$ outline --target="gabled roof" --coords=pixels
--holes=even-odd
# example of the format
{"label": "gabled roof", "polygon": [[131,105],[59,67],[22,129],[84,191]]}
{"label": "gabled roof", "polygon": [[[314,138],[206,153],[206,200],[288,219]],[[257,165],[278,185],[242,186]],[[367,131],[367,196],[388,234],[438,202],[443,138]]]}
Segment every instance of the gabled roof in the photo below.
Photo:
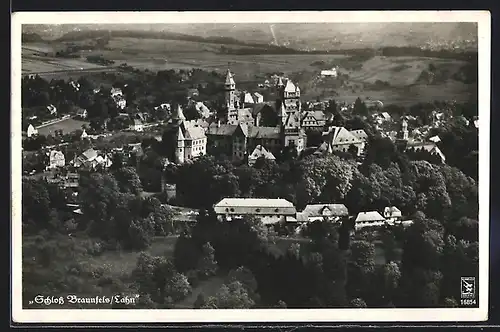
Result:
{"label": "gabled roof", "polygon": [[343,127],[331,127],[326,135],[329,143],[333,145],[348,144],[358,144],[363,142],[357,137]]}
{"label": "gabled roof", "polygon": [[325,215],[338,216],[348,216],[348,211],[347,207],[343,204],[311,204],[306,206],[302,213],[307,214],[308,217],[317,217]]}
{"label": "gabled roof", "polygon": [[288,79],[286,83],[285,90],[285,92],[296,92],[296,87],[294,83],[290,80]]}
{"label": "gabled roof", "polygon": [[296,215],[296,209],[292,203],[284,199],[274,199],[252,198],[224,198],[214,206],[214,209],[217,214],[242,214],[265,215]]}
{"label": "gabled roof", "polygon": [[184,121],[181,126],[185,139],[201,139],[206,137],[204,129],[195,122],[193,121]]}
{"label": "gabled roof", "polygon": [[266,159],[271,160],[275,160],[275,156],[270,152],[260,145],[257,145],[253,152],[250,154],[248,158],[251,159],[257,159],[261,157],[263,157]]}
{"label": "gabled roof", "polygon": [[271,108],[271,110],[275,111],[275,104],[270,102],[265,102],[261,103],[258,103],[254,104],[252,111],[252,115],[255,116],[259,113],[265,108],[267,107]]}
{"label": "gabled roof", "polygon": [[82,153],[82,155],[81,155],[84,159],[85,160],[89,161],[95,159],[97,157],[98,153],[93,149],[91,148]]}
{"label": "gabled roof", "polygon": [[280,137],[280,128],[278,127],[264,127],[256,126],[250,125],[252,126],[248,126],[248,137],[259,139],[259,138],[270,139],[279,139]]}
{"label": "gabled roof", "polygon": [[384,216],[389,217],[400,217],[402,216],[401,212],[397,207],[393,206],[389,207],[385,207],[384,212]]}
{"label": "gabled roof", "polygon": [[378,221],[382,221],[386,219],[378,212],[376,211],[370,211],[368,212],[361,212],[358,214],[356,219],[355,222],[363,222]]}
{"label": "gabled roof", "polygon": [[233,135],[235,131],[238,126],[237,125],[223,124],[219,125],[215,123],[213,123],[208,127],[207,132],[208,135],[223,136],[229,136]]}
{"label": "gabled roof", "polygon": [[357,138],[362,141],[366,141],[368,138],[368,136],[366,132],[362,129],[356,129],[358,130],[354,130],[350,131],[351,134]]}

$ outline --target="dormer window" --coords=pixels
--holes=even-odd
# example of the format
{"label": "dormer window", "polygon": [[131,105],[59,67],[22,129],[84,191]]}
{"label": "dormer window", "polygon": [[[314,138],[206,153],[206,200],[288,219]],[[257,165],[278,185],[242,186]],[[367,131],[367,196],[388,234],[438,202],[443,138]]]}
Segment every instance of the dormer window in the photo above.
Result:
{"label": "dormer window", "polygon": [[277,207],[274,211],[274,212],[278,212],[279,210]]}

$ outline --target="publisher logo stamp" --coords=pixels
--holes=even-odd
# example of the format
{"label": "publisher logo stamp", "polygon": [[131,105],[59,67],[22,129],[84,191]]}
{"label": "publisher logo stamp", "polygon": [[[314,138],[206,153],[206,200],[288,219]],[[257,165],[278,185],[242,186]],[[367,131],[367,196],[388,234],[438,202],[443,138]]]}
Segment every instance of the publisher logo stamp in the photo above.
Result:
{"label": "publisher logo stamp", "polygon": [[464,299],[470,299],[475,298],[476,289],[475,278],[476,277],[461,277],[461,298]]}

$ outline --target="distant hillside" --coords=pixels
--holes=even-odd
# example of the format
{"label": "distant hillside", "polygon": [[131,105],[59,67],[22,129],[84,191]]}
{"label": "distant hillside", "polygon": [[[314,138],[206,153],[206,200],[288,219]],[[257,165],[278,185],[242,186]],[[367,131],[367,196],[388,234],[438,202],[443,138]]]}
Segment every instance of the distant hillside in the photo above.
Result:
{"label": "distant hillside", "polygon": [[44,42],[44,40],[41,36],[36,33],[22,33],[22,43],[31,43],[40,42]]}

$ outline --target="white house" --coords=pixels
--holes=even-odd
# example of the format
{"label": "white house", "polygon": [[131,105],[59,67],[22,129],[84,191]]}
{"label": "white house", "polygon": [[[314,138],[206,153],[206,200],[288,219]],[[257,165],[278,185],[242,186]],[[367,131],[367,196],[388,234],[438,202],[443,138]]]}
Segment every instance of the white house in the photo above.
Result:
{"label": "white house", "polygon": [[253,95],[255,103],[262,103],[264,102],[264,98],[263,95],[257,92],[256,92],[254,93],[253,94]]}
{"label": "white house", "polygon": [[262,157],[269,160],[274,160],[276,159],[274,155],[269,151],[259,144],[249,156],[248,159],[248,164],[249,166],[253,166],[258,159]]}
{"label": "white house", "polygon": [[48,169],[54,169],[60,167],[64,167],[65,165],[65,158],[64,154],[61,151],[53,150],[48,153],[49,157],[49,162],[47,168]]}
{"label": "white house", "polygon": [[360,212],[357,216],[355,220],[355,226],[356,228],[360,228],[368,226],[380,226],[385,224],[386,220],[379,212],[375,211],[369,211],[367,212]]}
{"label": "white house", "polygon": [[82,119],[86,119],[88,116],[88,111],[85,109],[79,108],[76,113],[76,116]]}
{"label": "white house", "polygon": [[274,224],[283,221],[295,221],[296,211],[295,206],[290,202],[284,199],[245,198],[224,198],[214,206],[215,213],[220,217],[224,217],[228,221],[235,219],[239,219],[245,216],[254,216],[261,219],[264,224]]}
{"label": "white house", "polygon": [[131,121],[133,121],[130,127],[130,129],[135,131],[142,132],[144,130],[144,126],[142,121],[138,119],[134,119]]}
{"label": "white house", "polygon": [[46,107],[48,111],[51,115],[57,115],[57,108],[53,105],[51,104],[47,106]]}
{"label": "white house", "polygon": [[27,129],[27,137],[30,138],[34,136],[38,135],[38,130],[31,124],[30,124]]}
{"label": "white house", "polygon": [[90,136],[86,133],[86,130],[84,129],[80,137],[82,140],[85,139],[86,139]]}
{"label": "white house", "polygon": [[336,67],[333,68],[329,70],[322,70],[321,72],[321,76],[326,77],[335,77],[335,79],[338,75],[338,72]]}
{"label": "white house", "polygon": [[307,220],[309,222],[320,221],[325,220],[334,222],[339,221],[341,217],[348,217],[348,211],[347,207],[343,204],[308,204],[301,213],[303,221]]}
{"label": "white house", "polygon": [[402,214],[400,210],[396,207],[394,206],[390,206],[392,207],[385,207],[384,212],[384,218],[385,216],[386,220],[391,221],[393,222],[401,219],[402,218]]}

